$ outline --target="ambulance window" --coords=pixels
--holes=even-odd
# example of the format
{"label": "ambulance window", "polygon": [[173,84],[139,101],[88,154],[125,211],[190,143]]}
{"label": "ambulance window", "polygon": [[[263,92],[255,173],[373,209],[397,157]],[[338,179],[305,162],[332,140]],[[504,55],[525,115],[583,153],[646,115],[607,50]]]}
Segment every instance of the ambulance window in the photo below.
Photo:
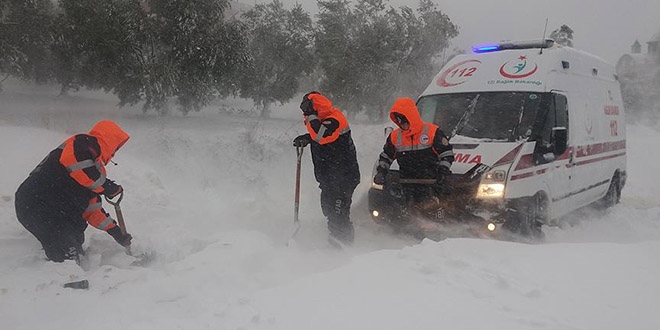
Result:
{"label": "ambulance window", "polygon": [[439,126],[447,135],[454,128],[469,105],[474,94],[470,93],[468,94],[441,94],[421,97],[417,105],[423,121],[432,122]]}
{"label": "ambulance window", "polygon": [[564,127],[568,129],[568,117],[567,100],[565,95],[559,94],[554,94],[555,105],[556,113],[556,127]]}
{"label": "ambulance window", "polygon": [[520,121],[521,112],[525,109],[525,101],[527,93],[519,92],[497,92],[493,93],[481,93],[479,100],[476,105],[474,113],[470,116],[466,125],[461,129],[460,134],[467,136],[478,138],[486,138],[511,141],[512,139],[517,138],[514,133]]}
{"label": "ambulance window", "polygon": [[549,144],[551,140],[552,128],[556,126],[556,120],[554,104],[554,99],[548,94],[544,94],[538,108],[537,117],[535,121],[534,135],[533,140],[541,141],[545,144]]}
{"label": "ambulance window", "polygon": [[435,98],[424,98],[419,101],[418,105],[418,109],[421,117],[424,122],[433,122],[436,115],[436,110],[438,106],[438,100]]}

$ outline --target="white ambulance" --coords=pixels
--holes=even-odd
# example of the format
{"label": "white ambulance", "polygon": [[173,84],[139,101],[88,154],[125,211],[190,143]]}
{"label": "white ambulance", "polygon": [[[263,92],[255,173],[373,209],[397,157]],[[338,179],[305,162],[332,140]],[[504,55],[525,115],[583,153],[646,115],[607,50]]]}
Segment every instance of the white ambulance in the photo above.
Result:
{"label": "white ambulance", "polygon": [[[624,111],[619,83],[613,66],[593,55],[557,44],[551,39],[535,41],[498,43],[473,48],[474,53],[457,56],[447,63],[418,99],[417,105],[424,121],[435,123],[449,136],[454,148],[455,160],[451,168],[455,182],[474,182],[456,193],[463,194],[460,207],[478,217],[491,231],[502,226],[524,234],[538,233],[542,224],[553,225],[561,217],[579,208],[598,201],[606,205],[617,204],[626,179],[626,137]],[[392,221],[391,196],[383,186],[372,184],[369,194],[369,206],[373,219],[381,222]]]}

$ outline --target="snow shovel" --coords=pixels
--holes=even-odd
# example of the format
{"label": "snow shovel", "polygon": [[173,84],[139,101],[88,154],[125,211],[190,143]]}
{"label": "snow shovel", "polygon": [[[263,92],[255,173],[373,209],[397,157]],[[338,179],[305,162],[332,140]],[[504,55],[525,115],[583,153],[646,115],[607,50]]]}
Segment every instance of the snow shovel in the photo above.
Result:
{"label": "snow shovel", "polygon": [[[125,236],[127,233],[126,225],[124,219],[123,214],[121,210],[120,203],[123,198],[124,191],[121,191],[117,200],[113,202],[109,197],[105,196],[106,201],[110,204],[114,206],[118,224],[122,232]],[[152,255],[145,252],[141,253],[138,255],[134,255],[131,249],[131,244],[125,247],[126,254],[137,259],[130,264],[132,265],[143,266],[149,263],[152,259]]]}
{"label": "snow shovel", "polygon": [[289,242],[293,239],[299,230],[300,229],[299,214],[300,189],[301,164],[302,155],[303,153],[304,147],[300,147],[296,146],[297,161],[296,168],[295,196],[294,201],[294,230]]}

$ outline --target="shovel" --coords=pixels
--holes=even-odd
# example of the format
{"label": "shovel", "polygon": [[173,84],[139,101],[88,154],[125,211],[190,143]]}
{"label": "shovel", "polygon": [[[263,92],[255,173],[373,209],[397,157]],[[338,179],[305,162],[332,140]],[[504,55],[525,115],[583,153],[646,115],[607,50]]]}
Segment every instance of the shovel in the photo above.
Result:
{"label": "shovel", "polygon": [[295,196],[294,199],[294,230],[289,242],[293,239],[299,230],[300,229],[299,214],[300,189],[301,164],[302,155],[303,153],[304,147],[300,147],[296,146],[297,161],[296,168]]}
{"label": "shovel", "polygon": [[[115,211],[119,227],[124,235],[128,234],[127,233],[126,225],[120,205],[124,193],[122,189],[116,201],[114,201],[106,196],[105,197],[106,201],[110,204],[114,206]],[[141,253],[137,255],[134,255],[131,249],[131,244],[125,247],[126,254],[137,259],[130,264],[132,265],[143,266],[151,262],[152,256],[145,252]]]}
{"label": "shovel", "polygon": [[[127,235],[127,231],[122,211],[121,210],[120,203],[123,198],[123,190],[122,190],[119,195],[118,199],[116,201],[112,201],[111,199],[106,196],[105,197],[106,201],[110,204],[114,206],[116,215],[118,222],[120,228],[123,235]],[[127,255],[133,256],[130,244],[129,245],[125,247]]]}

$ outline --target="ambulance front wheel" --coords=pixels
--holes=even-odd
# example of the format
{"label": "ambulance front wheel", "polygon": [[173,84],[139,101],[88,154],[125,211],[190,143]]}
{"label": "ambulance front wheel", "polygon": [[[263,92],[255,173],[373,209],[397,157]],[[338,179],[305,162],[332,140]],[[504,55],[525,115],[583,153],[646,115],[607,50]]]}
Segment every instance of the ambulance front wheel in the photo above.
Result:
{"label": "ambulance front wheel", "polygon": [[547,222],[548,214],[548,199],[544,193],[538,193],[531,197],[519,199],[511,202],[509,210],[506,215],[506,220],[502,227],[515,234],[525,237],[535,239],[543,239],[544,235],[541,228],[543,224]]}

